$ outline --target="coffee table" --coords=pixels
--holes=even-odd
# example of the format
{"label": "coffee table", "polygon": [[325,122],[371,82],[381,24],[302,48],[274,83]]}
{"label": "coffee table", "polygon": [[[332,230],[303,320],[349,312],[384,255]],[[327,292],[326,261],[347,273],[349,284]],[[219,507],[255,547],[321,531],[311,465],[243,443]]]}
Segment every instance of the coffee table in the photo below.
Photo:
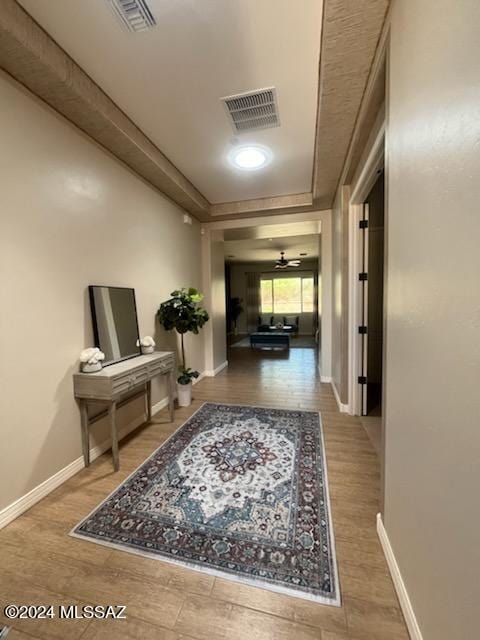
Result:
{"label": "coffee table", "polygon": [[250,334],[250,344],[253,349],[254,346],[267,347],[283,347],[289,350],[290,344],[290,334],[286,332],[281,332],[278,330],[274,331],[262,332],[257,332]]}

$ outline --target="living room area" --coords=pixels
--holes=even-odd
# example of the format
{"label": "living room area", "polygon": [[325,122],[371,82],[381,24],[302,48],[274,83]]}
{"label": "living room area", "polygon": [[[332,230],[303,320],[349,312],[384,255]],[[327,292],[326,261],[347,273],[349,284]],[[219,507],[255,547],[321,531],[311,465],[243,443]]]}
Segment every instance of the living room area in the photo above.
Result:
{"label": "living room area", "polygon": [[306,221],[293,224],[226,230],[224,235],[227,344],[230,352],[245,348],[265,352],[272,352],[278,357],[284,357],[292,349],[316,349],[318,345],[320,319],[319,290],[319,256],[320,238],[317,221]]}

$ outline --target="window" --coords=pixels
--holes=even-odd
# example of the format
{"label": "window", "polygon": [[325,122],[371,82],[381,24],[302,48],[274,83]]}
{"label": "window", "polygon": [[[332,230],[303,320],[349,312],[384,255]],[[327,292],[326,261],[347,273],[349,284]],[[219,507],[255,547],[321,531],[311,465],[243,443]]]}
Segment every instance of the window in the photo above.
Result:
{"label": "window", "polygon": [[312,277],[307,278],[302,278],[302,312],[306,313],[314,311],[314,282]]}
{"label": "window", "polygon": [[261,312],[266,314],[273,313],[273,293],[272,280],[262,279],[260,282],[261,306]]}
{"label": "window", "polygon": [[312,276],[306,277],[261,277],[260,284],[261,314],[267,313],[282,315],[288,314],[311,313],[314,311],[314,280]]}

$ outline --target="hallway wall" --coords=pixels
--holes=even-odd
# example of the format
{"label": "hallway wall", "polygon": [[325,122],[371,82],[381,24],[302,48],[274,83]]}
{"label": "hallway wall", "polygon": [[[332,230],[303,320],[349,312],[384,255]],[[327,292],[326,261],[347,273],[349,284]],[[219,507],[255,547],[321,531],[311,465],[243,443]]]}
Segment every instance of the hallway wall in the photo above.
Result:
{"label": "hallway wall", "polygon": [[[173,289],[183,286],[201,287],[200,225],[194,221],[192,226],[183,224],[182,211],[68,123],[6,76],[0,74],[0,136],[3,144],[0,162],[1,187],[0,282],[3,303],[0,324],[0,425],[1,431],[0,510],[81,456],[80,415],[73,396],[72,375],[78,368],[78,356],[82,349],[93,344],[91,320],[87,292],[89,283],[135,287],[141,335],[155,335],[158,350],[175,348],[175,336],[160,329],[154,317],[159,303],[167,298]],[[204,366],[203,335],[187,337],[189,364],[203,372]],[[143,414],[141,400],[119,409],[119,426],[126,425]],[[107,439],[106,424],[97,423],[93,428],[92,446]],[[159,384],[153,390],[153,402],[165,397],[166,390]]]}
{"label": "hallway wall", "polygon": [[212,374],[227,363],[226,324],[226,300],[225,265],[223,231],[217,231],[204,228],[202,239],[202,262],[204,301],[205,306],[209,311],[210,320],[203,330],[205,341],[205,363],[207,376]]}
{"label": "hallway wall", "polygon": [[393,7],[391,29],[387,155],[388,181],[387,288],[386,393],[385,526],[425,640],[471,640],[478,636],[477,610],[480,593],[478,574],[480,568],[478,489],[480,482],[480,252],[477,245],[480,234],[480,155],[479,151],[480,129],[480,5],[477,0],[396,0]]}
{"label": "hallway wall", "polygon": [[343,186],[338,190],[332,210],[332,381],[335,386],[340,402],[348,404],[348,211],[350,191],[349,186]]}

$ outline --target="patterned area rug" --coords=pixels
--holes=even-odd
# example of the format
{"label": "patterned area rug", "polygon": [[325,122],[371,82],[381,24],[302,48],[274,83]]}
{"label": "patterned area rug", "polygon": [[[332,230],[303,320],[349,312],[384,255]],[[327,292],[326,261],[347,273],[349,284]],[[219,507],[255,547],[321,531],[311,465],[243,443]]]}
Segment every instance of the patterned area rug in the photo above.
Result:
{"label": "patterned area rug", "polygon": [[330,512],[322,431],[319,413],[313,412],[206,403],[98,507],[73,530],[71,535],[139,554],[152,556],[216,575],[327,604],[340,605],[340,600],[333,534]]}

